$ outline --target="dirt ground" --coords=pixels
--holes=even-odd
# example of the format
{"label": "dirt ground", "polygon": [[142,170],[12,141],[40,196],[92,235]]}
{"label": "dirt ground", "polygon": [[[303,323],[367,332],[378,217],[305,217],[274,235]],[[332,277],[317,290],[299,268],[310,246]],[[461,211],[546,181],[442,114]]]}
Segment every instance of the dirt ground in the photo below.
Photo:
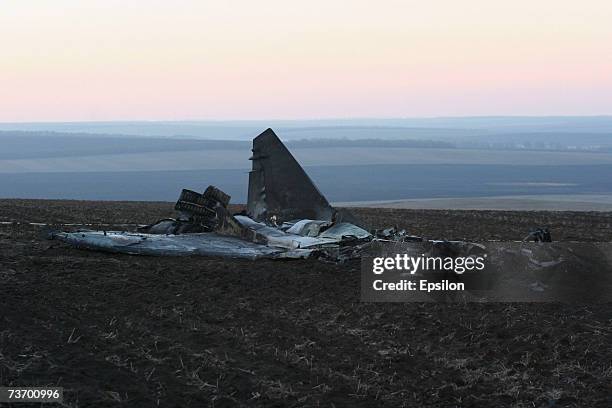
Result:
{"label": "dirt ground", "polygon": [[[138,203],[22,200],[0,200],[0,323],[0,386],[64,386],[67,407],[172,407],[295,406],[366,407],[612,407],[612,305],[514,304],[370,304],[359,302],[359,264],[332,265],[311,261],[245,261],[202,258],[160,258],[105,254],[73,249],[59,242],[44,240],[44,226],[20,224],[26,222],[65,223],[148,223],[173,214],[171,203]],[[354,211],[374,228],[397,224],[411,233],[436,238],[482,240],[523,238],[531,227],[549,226],[555,240],[612,241],[612,213],[463,211],[380,209],[359,209]]]}

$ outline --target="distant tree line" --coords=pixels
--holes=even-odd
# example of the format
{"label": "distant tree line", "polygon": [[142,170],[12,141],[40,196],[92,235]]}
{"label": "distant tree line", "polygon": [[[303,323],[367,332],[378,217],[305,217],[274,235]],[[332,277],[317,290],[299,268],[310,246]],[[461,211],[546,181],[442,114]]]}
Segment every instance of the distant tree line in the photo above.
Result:
{"label": "distant tree line", "polygon": [[300,148],[344,147],[390,147],[413,148],[456,148],[455,144],[444,141],[413,139],[376,139],[372,138],[360,139],[318,139],[306,139],[294,140],[286,142],[289,147]]}

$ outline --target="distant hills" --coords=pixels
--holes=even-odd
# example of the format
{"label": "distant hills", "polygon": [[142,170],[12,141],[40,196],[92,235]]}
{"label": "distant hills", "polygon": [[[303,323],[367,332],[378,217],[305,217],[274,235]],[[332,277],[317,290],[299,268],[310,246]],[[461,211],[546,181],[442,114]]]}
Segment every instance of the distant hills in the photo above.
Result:
{"label": "distant hills", "polygon": [[84,122],[0,123],[0,130],[48,131],[78,133],[123,134],[138,136],[153,136],[232,140],[249,140],[266,128],[271,127],[285,140],[311,138],[394,138],[399,137],[406,138],[429,139],[441,137],[458,137],[500,134],[561,133],[585,133],[612,134],[612,116],[553,116],[547,117],[499,116],[497,117],[461,117],[366,119],[285,120],[205,121],[130,121]]}
{"label": "distant hills", "polygon": [[612,171],[612,117],[477,117],[471,118],[381,119],[348,119],[307,121],[129,122],[31,123],[0,124],[0,197],[173,200],[182,187],[203,190],[209,184],[216,184],[239,200],[244,202],[251,155],[251,139],[268,127],[273,127],[326,195],[334,201],[371,201],[442,197],[581,195],[612,195],[612,187],[609,175]]}

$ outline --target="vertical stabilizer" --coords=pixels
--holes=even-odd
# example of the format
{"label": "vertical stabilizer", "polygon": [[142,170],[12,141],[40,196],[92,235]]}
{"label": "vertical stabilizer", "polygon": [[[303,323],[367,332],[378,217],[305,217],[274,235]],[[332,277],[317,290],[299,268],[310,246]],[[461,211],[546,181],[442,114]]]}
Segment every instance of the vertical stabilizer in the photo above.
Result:
{"label": "vertical stabilizer", "polygon": [[253,140],[252,170],[249,175],[249,182],[247,212],[251,218],[260,221],[269,221],[274,217],[279,222],[295,219],[333,220],[334,210],[290,152],[271,129],[267,129]]}

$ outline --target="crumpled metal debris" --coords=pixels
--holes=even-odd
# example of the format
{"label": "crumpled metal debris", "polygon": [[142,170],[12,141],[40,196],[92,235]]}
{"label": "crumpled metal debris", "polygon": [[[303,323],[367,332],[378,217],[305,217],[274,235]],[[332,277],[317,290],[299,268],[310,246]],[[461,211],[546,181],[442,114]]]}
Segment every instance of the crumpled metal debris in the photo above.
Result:
{"label": "crumpled metal debris", "polygon": [[530,231],[528,235],[522,240],[524,241],[543,242],[552,242],[552,239],[551,234],[548,228],[537,228],[531,231]]}
{"label": "crumpled metal debris", "polygon": [[240,236],[241,229],[239,225],[231,216],[229,212],[228,207],[231,197],[216,187],[211,185],[201,194],[191,190],[183,189],[175,205],[175,209],[180,213],[176,219],[164,219],[150,225],[139,228],[139,232],[154,234],[172,234],[191,233],[210,232],[215,231],[225,235]]}
{"label": "crumpled metal debris", "polygon": [[392,241],[397,242],[417,242],[422,241],[425,239],[419,236],[411,235],[407,234],[406,229],[399,229],[395,226],[393,227],[387,227],[389,228],[375,230],[373,233],[374,236],[379,239]]}

